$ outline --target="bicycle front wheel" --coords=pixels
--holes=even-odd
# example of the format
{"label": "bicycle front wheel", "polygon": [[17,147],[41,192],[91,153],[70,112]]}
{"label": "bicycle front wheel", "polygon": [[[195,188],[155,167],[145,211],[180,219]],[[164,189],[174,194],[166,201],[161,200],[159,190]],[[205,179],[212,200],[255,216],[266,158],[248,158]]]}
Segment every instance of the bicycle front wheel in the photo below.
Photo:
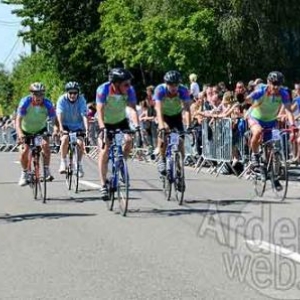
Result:
{"label": "bicycle front wheel", "polygon": [[79,175],[78,177],[79,169],[79,165],[78,146],[77,146],[75,147],[74,148],[73,161],[75,165],[75,170],[73,170],[73,188],[75,193],[78,193],[79,183]]}
{"label": "bicycle front wheel", "polygon": [[110,211],[112,211],[114,206],[115,195],[116,189],[116,177],[114,163],[112,160],[109,160],[108,175],[109,180],[108,184],[108,188],[109,198],[106,202],[107,208]]}
{"label": "bicycle front wheel", "polygon": [[179,205],[182,205],[184,197],[185,189],[185,184],[184,165],[182,153],[178,152],[175,156],[174,175],[174,187],[176,200],[178,201]]}
{"label": "bicycle front wheel", "polygon": [[278,152],[274,152],[272,156],[271,167],[271,178],[272,188],[275,195],[276,199],[283,201],[286,197],[288,189],[288,169],[285,157],[282,153]]}
{"label": "bicycle front wheel", "polygon": [[161,177],[163,188],[164,195],[166,200],[169,201],[170,201],[171,197],[172,189],[173,176],[174,176],[173,160],[171,157],[167,157],[166,159],[167,161],[166,165],[167,165],[166,175]]}
{"label": "bicycle front wheel", "polygon": [[252,169],[251,170],[251,174],[250,176],[252,177],[255,194],[259,197],[261,197],[263,196],[266,189],[266,183],[268,174],[267,165],[267,164],[262,156],[261,155],[259,162],[259,166]]}
{"label": "bicycle front wheel", "polygon": [[125,160],[126,159],[119,159],[118,164],[119,164],[117,172],[117,183],[117,193],[119,204],[120,211],[123,216],[126,216],[128,208],[129,196],[129,176],[127,164]]}
{"label": "bicycle front wheel", "polygon": [[41,196],[44,204],[45,202],[46,204],[47,194],[47,182],[46,177],[47,173],[46,175],[45,162],[45,157],[43,153],[42,152],[41,159],[41,163],[43,171],[43,181],[40,188],[41,188]]}

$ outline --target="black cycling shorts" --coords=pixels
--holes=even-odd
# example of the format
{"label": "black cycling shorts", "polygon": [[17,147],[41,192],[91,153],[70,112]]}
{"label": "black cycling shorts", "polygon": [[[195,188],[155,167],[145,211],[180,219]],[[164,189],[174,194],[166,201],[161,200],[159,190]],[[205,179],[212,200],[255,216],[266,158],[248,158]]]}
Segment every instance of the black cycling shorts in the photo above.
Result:
{"label": "black cycling shorts", "polygon": [[125,130],[130,130],[128,121],[126,120],[128,119],[124,119],[124,120],[118,123],[114,124],[105,124],[105,128],[109,131],[114,131],[118,129],[122,131]]}
{"label": "black cycling shorts", "polygon": [[[37,132],[33,133],[29,133],[25,131],[23,131],[24,137],[25,135],[24,143],[28,145],[30,144],[30,138],[28,138],[28,136],[39,135],[41,135],[45,133],[46,131],[47,133],[47,129],[46,127],[41,130]],[[45,138],[44,136],[43,138],[47,140],[46,136]]]}
{"label": "black cycling shorts", "polygon": [[176,129],[181,132],[184,131],[183,121],[182,118],[182,114],[180,114],[173,116],[169,116],[163,115],[164,121],[168,126],[171,129],[169,130]]}

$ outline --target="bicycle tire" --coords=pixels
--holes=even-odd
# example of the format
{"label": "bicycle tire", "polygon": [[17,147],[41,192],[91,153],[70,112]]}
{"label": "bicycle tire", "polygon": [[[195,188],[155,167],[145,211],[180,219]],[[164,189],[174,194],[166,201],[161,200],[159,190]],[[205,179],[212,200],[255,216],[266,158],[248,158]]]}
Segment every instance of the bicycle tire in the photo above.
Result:
{"label": "bicycle tire", "polygon": [[[277,199],[281,200],[279,201],[284,201],[286,197],[288,189],[288,169],[285,157],[281,152],[274,152],[272,153],[271,162],[271,174],[270,179],[272,184],[272,188],[274,193]],[[277,190],[275,187],[275,180],[278,180],[282,188],[282,190]]]}
{"label": "bicycle tire", "polygon": [[72,173],[73,181],[73,188],[75,193],[78,193],[79,183],[79,161],[78,150],[78,146],[77,144],[74,148],[73,159],[73,161],[76,161],[76,165],[75,170],[74,169]]}
{"label": "bicycle tire", "polygon": [[184,162],[181,151],[175,154],[174,173],[174,187],[176,200],[177,200],[179,205],[182,205],[184,197],[185,189],[185,183],[184,166]]}
{"label": "bicycle tire", "polygon": [[37,200],[38,198],[39,195],[42,200],[43,197],[41,184],[40,177],[40,156],[39,154],[35,154],[36,157],[34,157],[34,199]]}
{"label": "bicycle tire", "polygon": [[109,172],[108,179],[109,177],[108,188],[108,192],[109,196],[108,200],[106,200],[107,209],[110,211],[112,211],[114,206],[115,194],[116,187],[115,186],[116,180],[116,176],[115,171],[114,164],[112,160],[110,160],[109,163]]}
{"label": "bicycle tire", "polygon": [[47,185],[46,174],[45,161],[45,157],[43,152],[41,155],[41,162],[43,170],[43,184],[42,199],[44,204],[46,203],[47,197]]}
{"label": "bicycle tire", "polygon": [[172,192],[172,185],[174,173],[174,163],[172,158],[171,157],[167,157],[166,160],[166,164],[167,168],[166,172],[167,172],[166,176],[163,176],[163,188],[165,199],[168,201],[170,201]]}
{"label": "bicycle tire", "polygon": [[[254,189],[256,196],[261,197],[263,197],[264,194],[266,189],[266,185],[268,173],[267,166],[268,165],[264,158],[265,156],[265,151],[264,154],[260,156],[259,162],[259,166],[251,171],[251,177],[252,175]],[[266,151],[266,149],[263,150]]]}
{"label": "bicycle tire", "polygon": [[66,174],[66,183],[68,190],[71,190],[72,186],[73,169],[73,151],[71,146],[69,146],[68,157],[69,155],[69,163]]}
{"label": "bicycle tire", "polygon": [[126,216],[128,210],[129,194],[129,176],[127,164],[124,158],[120,158],[118,161],[119,167],[118,165],[117,172],[117,193],[119,204],[120,211],[123,216]]}

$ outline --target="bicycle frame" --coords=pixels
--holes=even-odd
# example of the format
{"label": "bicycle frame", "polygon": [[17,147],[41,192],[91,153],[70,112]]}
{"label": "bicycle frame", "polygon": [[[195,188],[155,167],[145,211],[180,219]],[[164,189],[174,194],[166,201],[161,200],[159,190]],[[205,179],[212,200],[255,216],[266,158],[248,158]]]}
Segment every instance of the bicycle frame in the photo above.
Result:
{"label": "bicycle frame", "polygon": [[[122,148],[124,140],[124,135],[127,134],[134,133],[134,131],[130,131],[126,130],[124,131],[117,130],[108,133],[111,134],[111,143],[109,148],[108,157],[108,161],[110,170],[109,185],[109,201],[107,201],[107,205],[109,210],[113,210],[114,203],[115,197],[115,192],[117,192],[117,198],[118,196],[120,210],[122,215],[125,216],[127,212],[129,199],[129,177],[127,165],[124,159],[123,149]],[[106,135],[104,141],[107,137]]]}

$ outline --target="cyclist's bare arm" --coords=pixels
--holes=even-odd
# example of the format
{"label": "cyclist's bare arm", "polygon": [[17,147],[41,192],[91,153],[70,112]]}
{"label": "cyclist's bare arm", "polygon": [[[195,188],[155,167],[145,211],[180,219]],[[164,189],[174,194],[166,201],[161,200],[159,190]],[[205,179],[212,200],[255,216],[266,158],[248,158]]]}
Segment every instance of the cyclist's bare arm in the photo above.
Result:
{"label": "cyclist's bare arm", "polygon": [[16,130],[18,138],[21,138],[23,136],[23,132],[21,126],[22,118],[19,114],[16,119]]}
{"label": "cyclist's bare arm", "polygon": [[139,126],[139,120],[137,112],[135,103],[130,103],[129,102],[128,107],[130,107],[131,111],[132,122],[136,127]]}
{"label": "cyclist's bare arm", "polygon": [[155,104],[155,108],[157,116],[158,125],[159,129],[165,128],[164,127],[164,121],[162,111],[162,102],[160,101],[156,101]]}
{"label": "cyclist's bare arm", "polygon": [[86,133],[89,129],[88,120],[87,116],[84,115],[83,118],[84,126]]}
{"label": "cyclist's bare arm", "polygon": [[291,109],[291,104],[289,103],[290,104],[285,104],[284,106],[288,121],[290,122],[288,123],[294,126],[295,124],[295,119]]}
{"label": "cyclist's bare arm", "polygon": [[57,119],[59,130],[61,133],[63,131],[63,127],[62,122],[63,117],[62,113],[58,113],[57,115]]}
{"label": "cyclist's bare arm", "polygon": [[97,116],[99,128],[103,128],[105,127],[104,120],[104,114],[105,104],[103,103],[97,103]]}
{"label": "cyclist's bare arm", "polygon": [[187,126],[189,127],[191,124],[191,118],[190,101],[184,101],[183,104],[184,115],[186,122]]}

